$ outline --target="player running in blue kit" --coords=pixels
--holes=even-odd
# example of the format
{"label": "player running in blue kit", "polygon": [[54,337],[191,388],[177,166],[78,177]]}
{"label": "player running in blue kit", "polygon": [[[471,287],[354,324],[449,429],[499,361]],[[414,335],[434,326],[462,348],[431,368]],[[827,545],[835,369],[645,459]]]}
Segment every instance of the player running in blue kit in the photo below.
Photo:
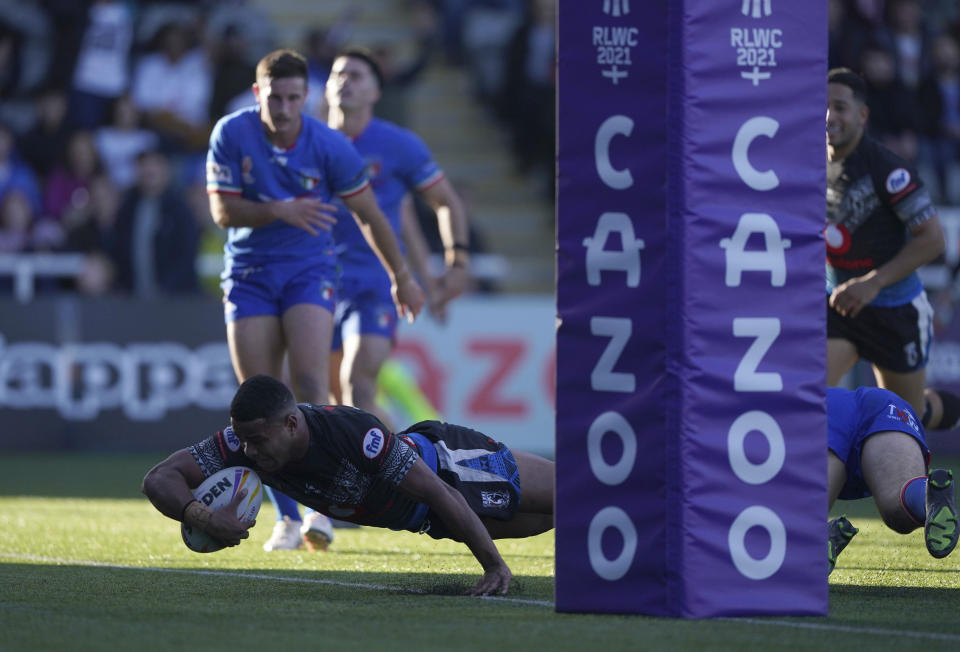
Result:
{"label": "player running in blue kit", "polygon": [[[373,57],[363,49],[347,49],[335,57],[326,88],[326,100],[329,107],[328,125],[347,135],[364,161],[377,201],[401,244],[401,205],[408,192],[418,192],[436,211],[445,248],[446,271],[429,293],[431,310],[442,310],[446,303],[463,292],[468,284],[468,227],[466,215],[460,199],[420,138],[407,130],[373,116],[374,107],[380,96],[383,75]],[[393,349],[399,315],[390,294],[390,281],[354,220],[347,219],[342,207],[333,232],[341,275],[335,317],[330,370],[334,401],[380,415],[376,400],[378,375]],[[268,544],[269,549],[298,548],[301,544],[301,535],[310,549],[325,548],[333,533],[323,516],[308,512],[301,521],[296,503],[275,491],[270,496],[286,524]]]}
{"label": "player running in blue kit", "polygon": [[512,576],[492,539],[533,536],[553,528],[554,463],[541,457],[509,448],[479,432],[463,427],[436,421],[422,421],[394,435],[374,415],[352,407],[298,404],[283,382],[260,374],[242,383],[230,406],[231,426],[190,447],[177,451],[148,472],[141,488],[161,514],[194,526],[230,546],[239,544],[255,522],[237,520],[234,504],[214,512],[194,499],[191,489],[210,475],[226,467],[242,465],[254,468],[265,484],[278,488],[317,510],[364,525],[425,533],[436,539],[452,539],[466,544],[484,569],[484,575],[471,591],[475,596],[507,592]]}
{"label": "player running in blue kit", "polygon": [[336,196],[353,214],[344,217],[362,222],[368,242],[386,267],[394,300],[401,314],[415,316],[423,305],[422,291],[406,267],[389,223],[378,206],[365,171],[365,164],[346,137],[302,111],[306,96],[307,64],[302,56],[288,49],[269,53],[258,63],[253,91],[258,106],[222,117],[212,132],[207,163],[207,189],[213,218],[220,227],[228,229],[222,284],[229,351],[239,381],[260,373],[281,377],[284,355],[289,356],[291,386],[298,399],[326,403],[329,398],[329,359],[336,294],[336,262],[330,230],[338,207],[329,202]]}
{"label": "player running in blue kit", "polygon": [[[930,453],[920,421],[910,404],[890,391],[881,388],[863,387],[855,391],[837,388],[827,388],[828,441],[828,491],[830,509],[838,500],[856,500],[872,496],[885,525],[899,533],[905,534],[923,526],[927,550],[935,558],[944,558],[955,548],[960,532],[951,470],[941,469],[928,471]],[[828,572],[832,572],[839,554],[858,531],[844,515],[829,522]]]}

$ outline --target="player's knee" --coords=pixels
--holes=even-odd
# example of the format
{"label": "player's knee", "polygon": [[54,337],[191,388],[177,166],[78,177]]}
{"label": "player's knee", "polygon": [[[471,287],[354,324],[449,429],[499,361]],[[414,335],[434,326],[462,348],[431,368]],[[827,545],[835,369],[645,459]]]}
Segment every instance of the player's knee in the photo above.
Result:
{"label": "player's knee", "polygon": [[314,374],[303,372],[291,375],[291,388],[298,401],[306,401],[323,404],[328,400],[329,389],[325,380]]}
{"label": "player's knee", "polygon": [[898,499],[895,505],[890,505],[884,506],[878,504],[878,509],[884,523],[887,527],[895,532],[902,534],[907,534],[915,530],[920,525],[907,514]]}

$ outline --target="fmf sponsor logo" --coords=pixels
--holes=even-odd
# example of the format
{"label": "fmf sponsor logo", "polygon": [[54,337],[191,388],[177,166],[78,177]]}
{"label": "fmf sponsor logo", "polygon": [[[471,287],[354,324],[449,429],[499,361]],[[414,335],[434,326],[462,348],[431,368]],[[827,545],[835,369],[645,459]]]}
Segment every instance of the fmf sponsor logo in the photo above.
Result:
{"label": "fmf sponsor logo", "polygon": [[904,168],[897,168],[891,172],[886,179],[885,184],[886,189],[890,194],[895,194],[907,188],[911,181],[911,174]]}
{"label": "fmf sponsor logo", "polygon": [[224,431],[224,438],[228,448],[232,451],[235,452],[239,450],[241,446],[241,443],[235,434],[231,427],[227,427]]}
{"label": "fmf sponsor logo", "polygon": [[200,500],[203,504],[208,506],[212,504],[216,497],[228,492],[232,491],[234,485],[229,478],[223,478],[207,492],[200,497]]}
{"label": "fmf sponsor logo", "polygon": [[370,459],[374,459],[379,454],[382,449],[384,441],[384,436],[382,431],[377,428],[371,428],[365,435],[363,441],[363,452],[366,457]]}

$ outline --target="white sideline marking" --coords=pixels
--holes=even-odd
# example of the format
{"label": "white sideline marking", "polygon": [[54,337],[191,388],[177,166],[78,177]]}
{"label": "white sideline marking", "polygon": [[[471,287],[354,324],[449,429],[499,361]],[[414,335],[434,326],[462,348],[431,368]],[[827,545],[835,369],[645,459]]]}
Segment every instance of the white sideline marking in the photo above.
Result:
{"label": "white sideline marking", "polygon": [[739,622],[764,625],[772,625],[808,629],[834,631],[861,634],[870,634],[886,636],[902,636],[912,638],[917,638],[948,641],[960,641],[960,635],[925,632],[890,630],[871,628],[862,628],[849,626],[812,623],[805,623],[777,620],[768,620],[749,618],[721,618],[729,622]]}
{"label": "white sideline marking", "polygon": [[[83,560],[71,560],[39,556],[10,553],[0,553],[0,558],[13,559],[116,569],[189,574],[300,583],[317,584],[424,595],[434,595],[422,590],[403,587],[363,583],[346,582],[331,580],[221,571],[214,571],[121,565]],[[910,638],[960,642],[960,635],[854,627],[850,626],[787,621],[775,619],[741,618],[725,617],[717,620],[733,623],[787,627],[801,629]],[[483,596],[482,599],[554,608],[554,603],[550,601],[492,596]]]}
{"label": "white sideline marking", "polygon": [[[0,557],[32,561],[46,562],[62,565],[75,565],[137,571],[162,572],[250,579],[270,580],[274,581],[330,585],[334,586],[427,595],[443,595],[412,588],[364,583],[347,582],[313,578],[305,578],[224,571],[216,571],[123,565],[83,560],[72,560],[40,556],[9,553],[0,553]],[[497,596],[477,596],[485,599],[531,605],[553,607],[553,602],[547,601]],[[460,597],[453,595],[449,597]]]}

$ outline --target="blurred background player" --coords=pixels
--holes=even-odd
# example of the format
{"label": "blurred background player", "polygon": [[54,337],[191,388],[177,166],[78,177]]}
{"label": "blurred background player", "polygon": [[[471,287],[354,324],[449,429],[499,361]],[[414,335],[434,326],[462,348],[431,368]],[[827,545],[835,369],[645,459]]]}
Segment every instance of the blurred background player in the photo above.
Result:
{"label": "blurred background player", "polygon": [[[414,133],[374,116],[374,107],[380,97],[383,78],[376,60],[364,49],[347,49],[334,58],[326,89],[328,124],[346,135],[362,157],[378,202],[398,239],[402,230],[401,206],[408,192],[418,192],[436,213],[445,249],[446,273],[435,283],[426,277],[431,309],[442,312],[447,303],[468,288],[468,223],[461,201],[423,142]],[[332,395],[336,403],[357,407],[389,421],[377,404],[378,376],[394,345],[398,315],[390,294],[390,281],[357,225],[345,216],[343,208],[333,229],[340,272],[330,367]],[[302,519],[301,533],[310,548],[324,548],[332,533],[324,516],[310,511]],[[271,494],[279,513],[294,523],[299,522],[297,503],[277,492]],[[300,547],[300,538],[291,536],[274,544],[272,549]],[[425,251],[419,247],[416,267],[425,270]],[[414,221],[408,217],[408,229]]]}
{"label": "blurred background player", "polygon": [[[330,231],[336,207],[329,203],[335,193],[364,226],[364,234],[389,272],[392,293],[400,314],[415,316],[424,302],[421,290],[404,263],[390,225],[378,207],[365,172],[365,164],[345,137],[302,112],[306,96],[307,64],[302,56],[290,50],[277,50],[263,57],[257,65],[253,93],[258,105],[221,118],[212,132],[207,161],[207,185],[211,214],[217,225],[228,230],[222,279],[228,345],[234,370],[239,382],[257,373],[281,378],[284,355],[289,354],[291,387],[298,400],[326,404],[329,396],[329,361],[336,288],[336,263]],[[281,537],[291,527],[280,514],[275,534]]]}
{"label": "blurred background player", "polygon": [[915,270],[939,257],[945,246],[936,210],[913,166],[873,139],[865,130],[869,114],[864,80],[850,69],[838,68],[828,73],[827,143],[828,147],[827,198],[828,384],[835,387],[860,357],[872,363],[877,384],[892,391],[907,400],[929,428],[950,427],[960,419],[960,399],[946,392],[925,391],[926,371],[933,331],[933,310]]}
{"label": "blurred background player", "polygon": [[[930,452],[926,442],[923,428],[911,406],[898,396],[884,389],[863,387],[855,391],[837,388],[827,388],[828,442],[828,492],[830,509],[837,500],[855,500],[872,496],[884,523],[895,532],[907,534],[922,526],[928,552],[935,558],[947,557],[957,544],[958,528],[952,472],[944,469],[928,471]],[[858,531],[844,515],[829,521],[828,573],[833,571],[838,555]]]}

